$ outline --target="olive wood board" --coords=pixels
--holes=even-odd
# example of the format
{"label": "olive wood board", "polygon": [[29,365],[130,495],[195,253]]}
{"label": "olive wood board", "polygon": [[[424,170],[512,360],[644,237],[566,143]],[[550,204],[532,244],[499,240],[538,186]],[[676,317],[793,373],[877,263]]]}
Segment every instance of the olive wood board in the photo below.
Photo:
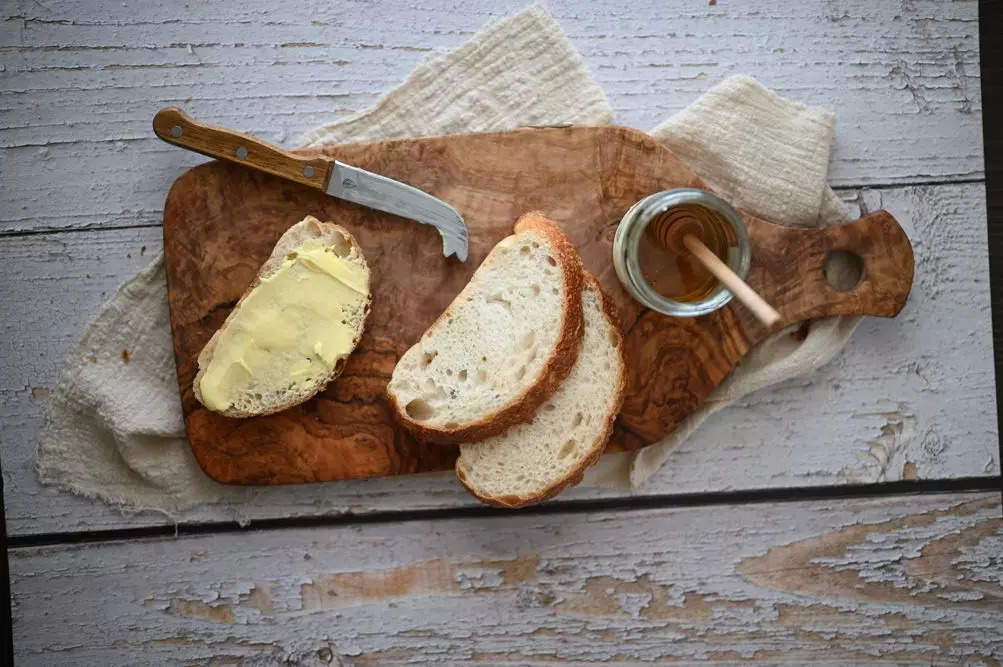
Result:
{"label": "olive wood board", "polygon": [[[311,188],[228,163],[211,162],[190,170],[174,183],[164,207],[164,246],[172,331],[183,411],[193,452],[206,474],[223,483],[250,484],[308,483],[451,469],[457,448],[417,442],[393,422],[384,393],[396,361],[448,305],[494,245],[511,232],[516,218],[536,209],[561,225],[620,312],[629,375],[626,396],[608,450],[633,450],[658,441],[695,410],[752,347],[778,328],[816,318],[837,315],[895,316],[904,305],[912,284],[914,262],[910,242],[898,223],[884,210],[838,228],[816,229],[783,227],[744,213],[753,255],[747,282],[782,314],[782,322],[770,331],[735,301],[714,313],[696,318],[673,318],[645,309],[624,291],[612,267],[611,246],[616,226],[629,207],[649,194],[675,187],[707,187],[669,150],[639,130],[608,126],[524,129],[507,132],[410,139],[301,150],[300,154],[326,156],[409,183],[454,205],[465,218],[470,234],[469,259],[464,263],[442,256],[440,236],[434,228],[327,196]],[[277,414],[244,419],[227,418],[205,409],[191,391],[199,352],[239,299],[283,232],[307,214],[342,224],[354,234],[371,268],[373,301],[364,336],[339,377],[312,400]],[[855,288],[840,292],[825,282],[824,265],[831,252],[841,249],[855,254],[862,260],[863,274]]]}

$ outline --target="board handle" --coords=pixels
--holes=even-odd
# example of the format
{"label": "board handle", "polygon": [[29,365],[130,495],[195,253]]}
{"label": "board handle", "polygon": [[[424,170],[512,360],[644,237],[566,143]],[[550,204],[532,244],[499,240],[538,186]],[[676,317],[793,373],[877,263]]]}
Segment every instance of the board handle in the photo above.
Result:
{"label": "board handle", "polygon": [[153,120],[153,130],[158,137],[167,142],[208,156],[242,165],[324,191],[328,183],[331,162],[322,158],[305,158],[282,150],[255,137],[228,129],[197,122],[178,108],[169,107],[159,110]]}
{"label": "board handle", "polygon": [[748,228],[753,249],[753,266],[750,270],[750,282],[770,286],[766,293],[777,294],[774,304],[783,316],[782,326],[820,317],[843,315],[863,315],[893,317],[904,307],[912,286],[915,264],[911,243],[901,225],[886,211],[881,210],[845,225],[820,229],[798,229],[780,226],[758,220]]}

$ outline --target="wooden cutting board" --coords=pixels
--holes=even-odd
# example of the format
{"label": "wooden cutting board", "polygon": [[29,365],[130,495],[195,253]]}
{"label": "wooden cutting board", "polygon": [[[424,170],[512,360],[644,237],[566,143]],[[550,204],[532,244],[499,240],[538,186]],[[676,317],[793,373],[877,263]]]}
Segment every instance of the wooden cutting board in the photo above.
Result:
{"label": "wooden cutting board", "polygon": [[[383,396],[397,359],[454,298],[495,243],[511,232],[514,221],[525,212],[537,209],[561,225],[621,312],[629,372],[627,395],[609,448],[633,450],[659,440],[696,409],[752,346],[770,333],[736,302],[701,318],[670,318],[642,308],[623,290],[611,265],[611,240],[620,219],[631,205],[651,193],[677,187],[706,187],[670,151],[642,132],[618,127],[572,127],[392,141],[301,151],[331,157],[414,185],[453,204],[465,218],[471,235],[468,262],[442,258],[440,237],[433,228],[326,196],[309,188],[226,163],[213,162],[192,169],[175,182],[166,200],[164,220],[164,245],[172,329],[183,410],[193,451],[206,473],[223,483],[256,484],[302,483],[403,474],[452,468],[456,448],[417,443],[393,423]],[[340,376],[312,401],[277,414],[249,419],[228,419],[204,409],[191,392],[198,353],[247,287],[282,232],[307,214],[342,224],[356,236],[372,269],[373,301],[365,335]],[[823,230],[786,228],[745,214],[753,253],[748,282],[780,311],[785,325],[830,315],[895,316],[904,305],[913,279],[911,243],[893,217],[882,211],[845,226]],[[840,292],[826,283],[823,265],[833,250],[851,251],[863,260],[863,278],[853,290]]]}

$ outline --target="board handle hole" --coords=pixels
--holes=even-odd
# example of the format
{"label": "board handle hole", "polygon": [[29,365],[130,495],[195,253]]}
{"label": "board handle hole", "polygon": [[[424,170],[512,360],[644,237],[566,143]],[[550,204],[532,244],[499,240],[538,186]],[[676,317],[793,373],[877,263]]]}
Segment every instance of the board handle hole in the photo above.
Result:
{"label": "board handle hole", "polygon": [[824,264],[823,270],[826,283],[835,290],[842,292],[853,291],[864,278],[864,264],[862,259],[857,253],[846,250],[835,250],[830,252]]}

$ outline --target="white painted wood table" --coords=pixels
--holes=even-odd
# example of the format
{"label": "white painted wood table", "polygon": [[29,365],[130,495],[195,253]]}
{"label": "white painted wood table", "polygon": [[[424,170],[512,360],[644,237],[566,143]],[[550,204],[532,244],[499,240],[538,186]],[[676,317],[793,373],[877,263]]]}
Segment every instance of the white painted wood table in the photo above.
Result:
{"label": "white painted wood table", "polygon": [[577,489],[534,511],[508,514],[478,509],[447,475],[262,490],[242,511],[252,525],[236,527],[228,507],[207,506],[183,514],[177,526],[156,513],[129,514],[39,486],[33,471],[34,450],[48,395],[64,360],[102,303],[160,248],[162,203],[171,181],[200,159],[154,139],[149,121],[160,106],[181,104],[198,117],[288,144],[308,128],[369,106],[433,51],[455,47],[486,23],[521,7],[521,1],[396,3],[152,2],[26,0],[5,3],[0,28],[0,169],[0,426],[16,654],[22,664],[52,665],[457,662],[811,661],[999,664],[1003,657],[1003,527],[1000,516],[998,435],[991,345],[976,2],[831,0],[738,2],[673,0],[648,9],[607,1],[548,3],[625,124],[648,129],[727,75],[748,72],[785,96],[832,108],[840,115],[830,179],[855,213],[885,207],[910,229],[918,261],[914,293],[900,318],[864,322],[843,354],[813,375],[756,393],[710,420],[643,489],[633,493]]}

